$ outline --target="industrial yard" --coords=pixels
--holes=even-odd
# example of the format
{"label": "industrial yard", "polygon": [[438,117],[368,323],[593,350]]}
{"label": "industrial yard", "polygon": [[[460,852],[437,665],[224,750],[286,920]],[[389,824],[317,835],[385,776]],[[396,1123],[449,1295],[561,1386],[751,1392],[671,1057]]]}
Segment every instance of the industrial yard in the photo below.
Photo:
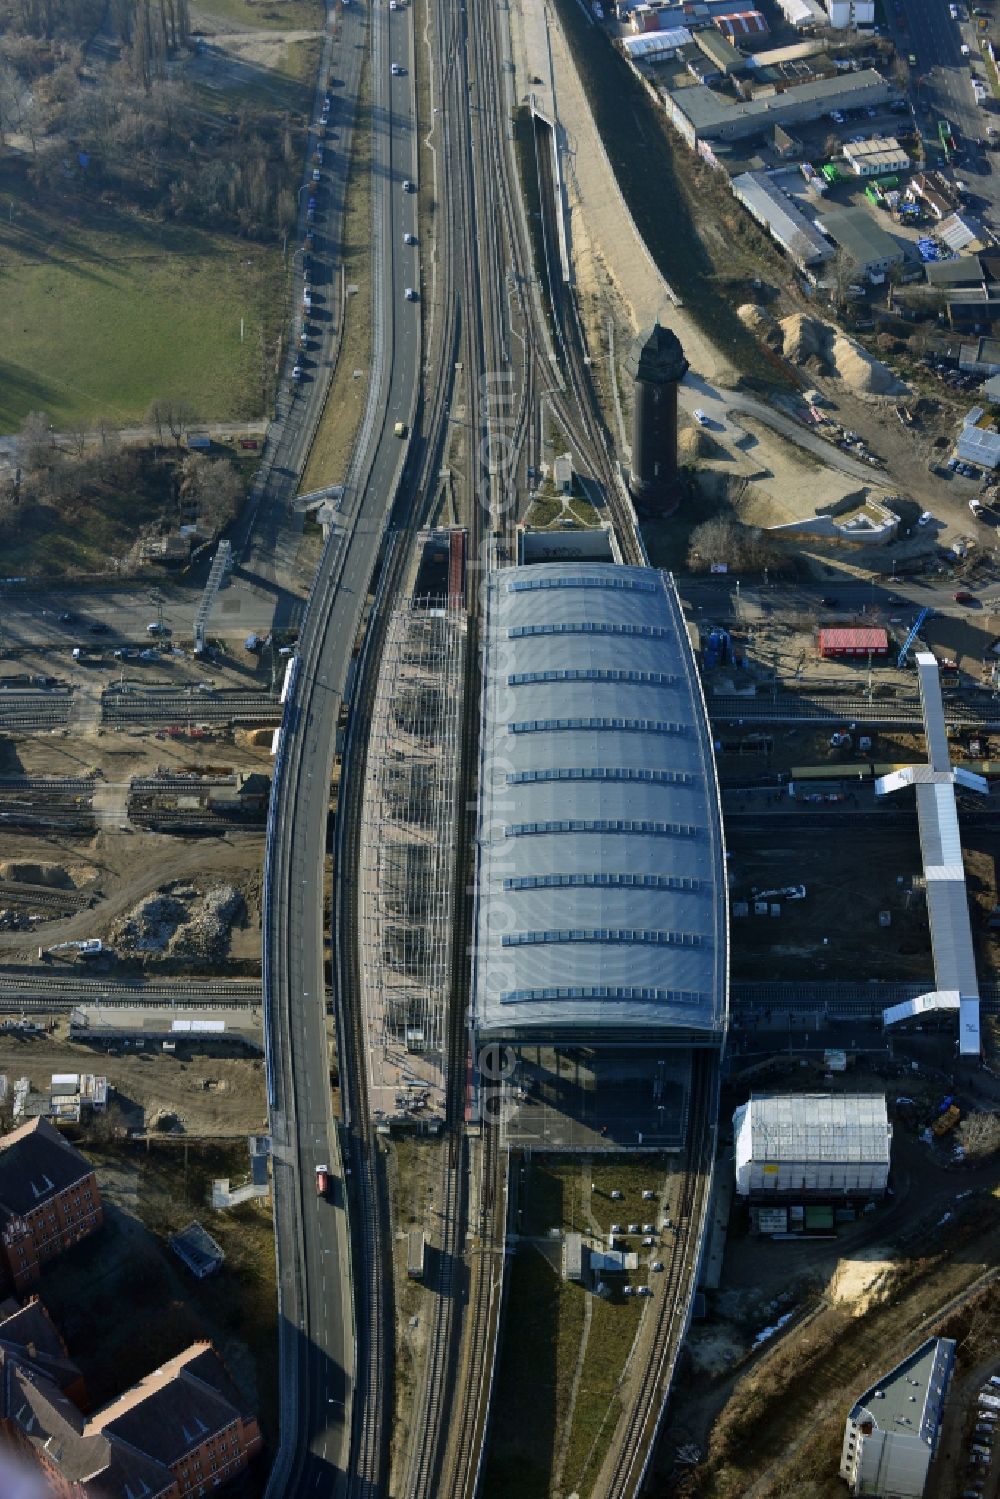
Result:
{"label": "industrial yard", "polygon": [[[871,1],[765,0],[761,9],[431,0],[372,5],[214,0],[222,19],[167,6],[126,37],[114,5],[66,68],[82,71],[116,49],[124,110],[148,119],[149,173],[182,70],[209,86],[199,106],[221,143],[239,132],[247,161],[192,158],[207,215],[265,207],[291,303],[277,348],[247,330],[267,418],[246,432],[198,432],[174,411],[149,416],[174,478],[153,536],[95,576],[0,578],[0,1293],[48,1303],[81,1378],[1,1314],[0,1492],[5,1428],[61,1493],[103,1494],[79,1453],[127,1468],[123,1433],[94,1424],[125,1380],[158,1394],[166,1363],[211,1339],[221,1388],[206,1398],[185,1369],[183,1419],[164,1400],[154,1433],[183,1453],[159,1487],[352,1499],[995,1499],[1000,1489],[1000,604],[997,490],[959,448],[1000,449],[1000,340],[966,334],[995,298],[995,237],[954,177],[960,131],[972,182],[999,205],[986,145],[971,141],[990,29],[939,0]],[[32,531],[20,473],[56,490],[73,440],[38,414],[0,447],[0,533]],[[247,492],[205,540],[167,533],[218,440],[236,453]],[[108,181],[84,115],[79,150],[33,167],[40,198]],[[236,81],[282,136],[257,159],[252,114],[225,117],[214,85]],[[316,76],[274,88],[281,47]],[[236,1472],[209,1422],[243,1440]],[[922,90],[958,123],[923,123]],[[248,210],[239,226],[250,256],[260,233]],[[29,159],[8,128],[0,155]],[[936,202],[962,223],[929,223]]]}

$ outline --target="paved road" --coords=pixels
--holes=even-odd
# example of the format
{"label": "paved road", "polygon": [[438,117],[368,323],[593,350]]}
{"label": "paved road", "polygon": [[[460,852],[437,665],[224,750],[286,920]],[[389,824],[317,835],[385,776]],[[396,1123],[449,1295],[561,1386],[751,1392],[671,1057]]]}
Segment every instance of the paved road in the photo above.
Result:
{"label": "paved road", "polygon": [[852,457],[809,430],[800,423],[742,392],[715,385],[692,372],[679,389],[679,405],[691,414],[696,408],[703,410],[708,418],[707,429],[717,435],[724,435],[732,442],[744,435],[745,430],[733,417],[733,413],[744,413],[753,417],[821,460],[826,467],[835,468],[866,485],[886,485],[890,482],[884,472]]}
{"label": "paved road", "polygon": [[[956,174],[967,182],[971,193],[986,200],[986,217],[1000,224],[1000,176],[993,176],[992,156],[977,149],[975,143],[996,119],[976,102],[971,82],[973,69],[986,82],[986,66],[980,52],[969,4],[958,5],[959,21],[950,18],[949,0],[899,0],[899,9],[894,4],[890,13],[897,46],[903,55],[914,54],[918,66],[911,70],[911,95],[917,106],[916,118],[928,147],[928,165],[937,166],[943,162],[937,140],[937,121],[945,117],[959,132],[962,157],[955,165]],[[960,53],[963,43],[971,49],[969,58]]]}
{"label": "paved road", "polygon": [[[327,841],[327,815],[335,732],[354,641],[405,449],[392,430],[396,421],[410,422],[419,372],[419,304],[404,300],[404,290],[416,282],[412,249],[402,244],[403,233],[415,230],[415,196],[403,194],[403,179],[415,179],[416,152],[409,48],[411,12],[370,11],[373,38],[373,168],[374,254],[386,269],[378,284],[383,302],[375,308],[377,396],[360,434],[363,462],[354,471],[343,508],[347,531],[325,551],[300,640],[299,673],[282,750],[283,767],[271,807],[275,833],[265,925],[265,968],[272,1006],[272,1070],[276,1097],[271,1116],[275,1148],[275,1195],[282,1297],[282,1422],[288,1444],[269,1491],[273,1494],[332,1494],[348,1464],[354,1354],[350,1286],[344,1216],[335,1203],[316,1201],[313,1183],[315,1164],[338,1159],[331,1120],[324,996],[322,870]],[[388,73],[393,61],[406,71],[397,78]]]}

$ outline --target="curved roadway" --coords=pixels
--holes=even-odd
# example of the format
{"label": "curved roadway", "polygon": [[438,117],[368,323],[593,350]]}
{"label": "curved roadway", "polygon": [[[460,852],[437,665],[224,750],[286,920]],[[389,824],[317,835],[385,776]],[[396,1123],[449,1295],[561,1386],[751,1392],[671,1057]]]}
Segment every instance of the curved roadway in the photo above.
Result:
{"label": "curved roadway", "polygon": [[[403,233],[416,231],[416,196],[402,192],[403,179],[415,179],[413,83],[409,73],[409,11],[372,10],[373,252],[376,264],[372,388],[344,506],[345,526],[325,547],[301,631],[296,682],[288,702],[272,801],[264,916],[264,983],[269,1010],[271,1114],[280,1325],[282,1440],[268,1495],[332,1494],[349,1461],[354,1362],[354,1329],[344,1185],[331,1111],[323,945],[324,929],[323,876],[335,735],[352,651],[407,445],[393,434],[396,421],[411,423],[419,370],[420,336],[419,304],[405,300],[405,287],[420,287],[414,248],[403,246]],[[316,1197],[315,1166],[329,1162],[334,1170],[329,1201]],[[286,460],[276,453],[275,468],[294,467],[303,449],[296,443]],[[405,71],[393,77],[393,62]]]}

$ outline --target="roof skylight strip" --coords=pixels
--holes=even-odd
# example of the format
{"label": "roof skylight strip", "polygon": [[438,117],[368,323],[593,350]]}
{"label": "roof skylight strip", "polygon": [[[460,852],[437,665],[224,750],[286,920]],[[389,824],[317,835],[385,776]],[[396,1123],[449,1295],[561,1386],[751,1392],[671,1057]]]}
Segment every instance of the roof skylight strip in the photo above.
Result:
{"label": "roof skylight strip", "polygon": [[515,734],[572,730],[597,730],[684,735],[687,731],[687,725],[678,722],[661,720],[616,717],[575,717],[571,718],[535,719],[510,722],[508,731]]}

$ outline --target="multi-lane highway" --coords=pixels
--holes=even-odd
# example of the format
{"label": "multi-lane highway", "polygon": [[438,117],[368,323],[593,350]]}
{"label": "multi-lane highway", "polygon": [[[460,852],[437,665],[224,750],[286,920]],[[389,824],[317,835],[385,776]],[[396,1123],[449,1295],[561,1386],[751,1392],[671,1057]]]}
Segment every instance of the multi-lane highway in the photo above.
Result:
{"label": "multi-lane highway", "polygon": [[957,174],[966,180],[971,193],[987,201],[988,215],[1000,225],[1000,177],[993,176],[991,156],[977,147],[977,139],[984,138],[994,117],[976,101],[972,85],[973,73],[986,82],[988,98],[992,95],[977,38],[972,7],[963,0],[956,7],[957,19],[952,16],[949,0],[894,0],[890,19],[899,54],[916,59],[910,68],[911,97],[915,106],[915,118],[928,146],[929,165],[941,159],[937,139],[938,120],[945,118],[959,131],[961,154],[955,165]]}
{"label": "multi-lane highway", "polygon": [[[403,245],[403,233],[414,232],[413,208],[402,183],[415,180],[415,142],[408,13],[376,8],[367,13],[372,64],[374,343],[369,398],[342,509],[346,528],[325,549],[301,632],[296,683],[288,703],[272,802],[265,881],[264,978],[271,1046],[269,1071],[281,1328],[281,1447],[268,1490],[271,1495],[332,1493],[340,1475],[349,1473],[356,1367],[349,1239],[340,1148],[331,1117],[324,973],[323,878],[335,733],[354,642],[407,446],[393,432],[396,422],[412,422],[420,353],[420,305],[404,296],[415,281],[412,248]],[[306,438],[291,437],[289,456],[276,454],[274,468],[298,468]],[[315,1166],[333,1165],[332,1200],[316,1197]]]}

